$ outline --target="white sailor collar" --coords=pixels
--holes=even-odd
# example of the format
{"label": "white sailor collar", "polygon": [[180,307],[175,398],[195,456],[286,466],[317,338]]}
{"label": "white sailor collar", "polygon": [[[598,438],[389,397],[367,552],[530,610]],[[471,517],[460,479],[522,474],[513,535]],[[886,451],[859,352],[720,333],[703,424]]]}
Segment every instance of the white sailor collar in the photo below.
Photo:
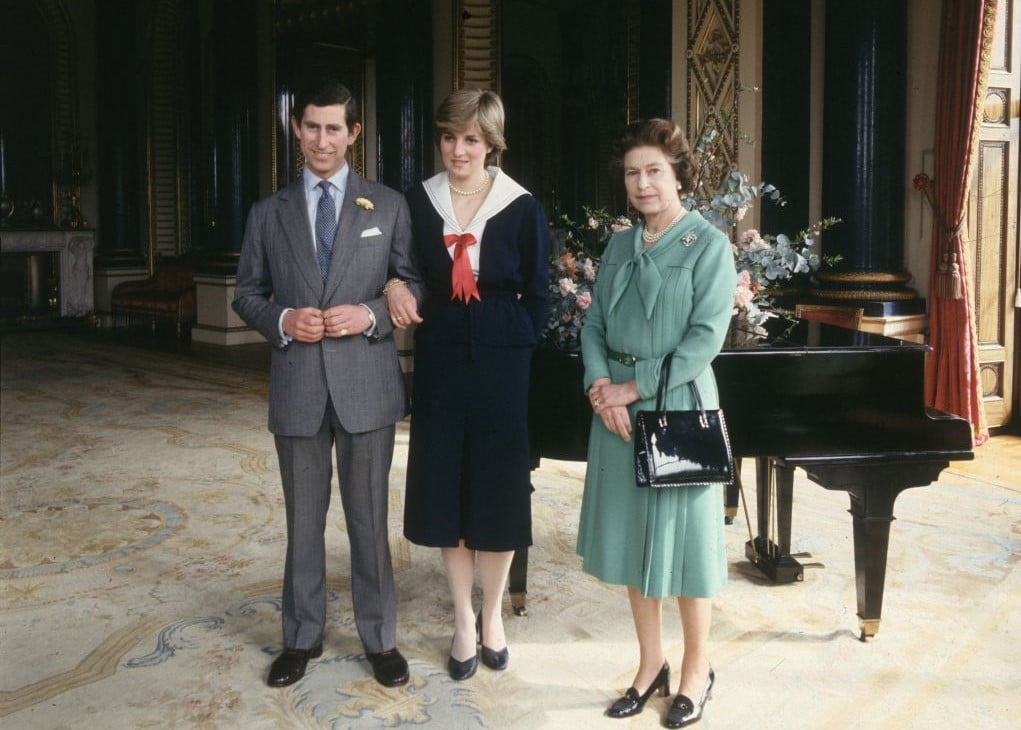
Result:
{"label": "white sailor collar", "polygon": [[520,196],[529,194],[527,190],[499,168],[493,166],[485,168],[493,180],[492,188],[467,229],[462,229],[453,212],[449,190],[449,177],[445,170],[421,183],[434,207],[445,223],[445,228],[457,232],[467,232],[481,227],[486,221],[499,213]]}

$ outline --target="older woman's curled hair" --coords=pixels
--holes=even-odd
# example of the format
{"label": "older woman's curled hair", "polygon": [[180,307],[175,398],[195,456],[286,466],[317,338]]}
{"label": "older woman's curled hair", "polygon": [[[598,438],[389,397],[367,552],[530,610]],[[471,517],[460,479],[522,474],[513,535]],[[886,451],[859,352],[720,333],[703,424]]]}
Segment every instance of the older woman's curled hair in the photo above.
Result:
{"label": "older woman's curled hair", "polygon": [[625,155],[632,149],[643,146],[655,147],[661,150],[671,165],[683,191],[691,191],[696,183],[697,169],[697,162],[685,135],[678,125],[669,120],[658,118],[644,119],[629,124],[613,145],[611,163],[616,170],[622,168]]}

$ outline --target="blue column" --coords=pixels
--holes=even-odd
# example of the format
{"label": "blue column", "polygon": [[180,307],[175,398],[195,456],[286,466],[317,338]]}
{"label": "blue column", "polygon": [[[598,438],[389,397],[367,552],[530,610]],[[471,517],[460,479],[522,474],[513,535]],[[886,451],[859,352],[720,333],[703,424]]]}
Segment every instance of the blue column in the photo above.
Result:
{"label": "blue column", "polygon": [[141,63],[136,47],[137,34],[130,31],[137,27],[136,4],[131,0],[111,0],[96,4],[97,54],[97,143],[96,166],[98,191],[97,264],[108,267],[140,266],[148,256],[148,247],[142,224],[141,212],[147,209],[144,196],[145,172],[142,137],[144,130],[139,71]]}
{"label": "blue column", "polygon": [[254,136],[256,128],[256,15],[245,0],[218,0],[215,7],[209,50],[213,52],[215,175],[211,183],[215,218],[215,230],[210,242],[220,258],[234,259],[240,251],[248,209],[257,197],[257,154]]}
{"label": "blue column", "polygon": [[823,233],[824,254],[838,254],[844,258],[835,268],[817,272],[818,288],[810,292],[818,297],[864,307],[868,315],[909,314],[924,310],[924,302],[906,284],[912,276],[903,268],[905,178],[906,4],[879,0],[863,0],[853,3],[827,2],[825,30],[825,69],[822,208],[825,215],[839,217],[843,222]]}

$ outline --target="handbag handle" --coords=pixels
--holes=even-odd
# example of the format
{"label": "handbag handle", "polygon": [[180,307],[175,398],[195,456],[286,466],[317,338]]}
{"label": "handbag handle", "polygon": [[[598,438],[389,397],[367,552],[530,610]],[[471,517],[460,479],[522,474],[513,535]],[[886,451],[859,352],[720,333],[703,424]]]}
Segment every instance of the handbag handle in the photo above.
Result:
{"label": "handbag handle", "polygon": [[[656,410],[661,413],[665,411],[666,392],[673,352],[669,352],[665,358],[661,370],[657,393]],[[704,429],[709,427],[708,420],[700,396],[699,392],[694,380],[690,380],[688,384],[693,398],[694,408],[699,414],[699,424]]]}

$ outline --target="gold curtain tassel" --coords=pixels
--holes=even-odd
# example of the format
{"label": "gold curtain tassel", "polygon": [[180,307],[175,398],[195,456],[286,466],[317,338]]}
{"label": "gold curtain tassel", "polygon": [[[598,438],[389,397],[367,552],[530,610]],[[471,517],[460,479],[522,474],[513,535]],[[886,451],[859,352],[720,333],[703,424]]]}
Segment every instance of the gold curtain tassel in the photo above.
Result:
{"label": "gold curtain tassel", "polygon": [[963,291],[959,264],[954,253],[944,253],[935,277],[935,293],[938,298],[949,299],[963,299]]}

